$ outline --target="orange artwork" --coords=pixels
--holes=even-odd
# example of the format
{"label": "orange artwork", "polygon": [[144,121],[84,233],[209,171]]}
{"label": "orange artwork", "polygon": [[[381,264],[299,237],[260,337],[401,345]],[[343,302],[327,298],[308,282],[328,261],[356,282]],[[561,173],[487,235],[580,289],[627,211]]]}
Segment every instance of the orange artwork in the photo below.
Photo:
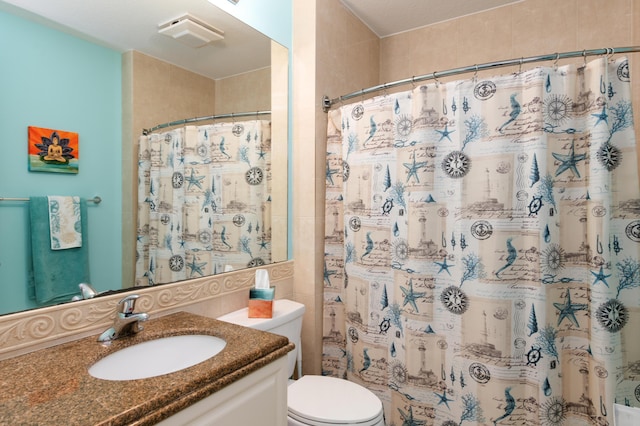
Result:
{"label": "orange artwork", "polygon": [[79,159],[79,140],[78,133],[30,126],[28,128],[28,141],[29,171],[35,171],[61,173],[78,173]]}

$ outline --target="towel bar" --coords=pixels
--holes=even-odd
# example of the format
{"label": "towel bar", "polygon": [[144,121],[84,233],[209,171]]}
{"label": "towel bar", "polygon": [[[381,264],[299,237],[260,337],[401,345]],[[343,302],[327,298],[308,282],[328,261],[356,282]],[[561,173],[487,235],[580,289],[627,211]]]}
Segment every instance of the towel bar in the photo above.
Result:
{"label": "towel bar", "polygon": [[[29,198],[18,198],[0,197],[0,201],[29,201]],[[93,198],[85,200],[88,202],[92,202],[96,204],[98,204],[102,201],[101,197],[97,196],[94,196]]]}

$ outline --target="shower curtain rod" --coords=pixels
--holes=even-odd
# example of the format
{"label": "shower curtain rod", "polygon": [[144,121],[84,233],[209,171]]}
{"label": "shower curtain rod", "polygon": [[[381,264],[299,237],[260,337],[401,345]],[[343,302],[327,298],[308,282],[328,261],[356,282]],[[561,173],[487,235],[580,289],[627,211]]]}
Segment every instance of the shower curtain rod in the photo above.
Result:
{"label": "shower curtain rod", "polygon": [[520,65],[534,62],[547,61],[552,60],[556,62],[560,59],[569,58],[584,57],[586,61],[586,56],[607,55],[626,53],[640,52],[640,46],[624,47],[606,48],[564,52],[505,60],[484,63],[441,71],[435,71],[432,73],[378,85],[340,96],[336,98],[332,99],[327,96],[323,97],[323,109],[326,113],[334,104],[359,96],[363,96],[377,91],[384,90],[398,86],[422,81],[435,79],[469,72],[476,72],[484,70],[514,65]]}
{"label": "shower curtain rod", "polygon": [[183,124],[225,118],[247,117],[251,116],[270,115],[272,111],[266,110],[264,111],[243,112],[239,113],[231,113],[192,118],[184,119],[166,123],[158,125],[149,129],[143,129],[143,135],[147,135],[155,131],[163,128],[170,127]]}

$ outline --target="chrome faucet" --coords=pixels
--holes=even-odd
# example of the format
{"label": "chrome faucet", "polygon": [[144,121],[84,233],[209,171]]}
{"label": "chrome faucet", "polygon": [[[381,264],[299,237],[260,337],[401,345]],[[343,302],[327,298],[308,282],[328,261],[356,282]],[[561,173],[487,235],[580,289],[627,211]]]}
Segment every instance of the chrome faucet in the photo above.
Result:
{"label": "chrome faucet", "polygon": [[81,283],[80,282],[79,287],[81,294],[80,296],[77,295],[72,297],[72,301],[84,300],[93,298],[99,294],[96,290],[92,288],[90,284],[86,283]]}
{"label": "chrome faucet", "polygon": [[132,294],[119,301],[116,308],[116,315],[113,327],[106,330],[98,337],[98,342],[107,342],[125,336],[138,333],[138,332],[144,330],[140,323],[149,319],[149,315],[146,313],[134,313],[136,299],[140,296],[136,294]]}

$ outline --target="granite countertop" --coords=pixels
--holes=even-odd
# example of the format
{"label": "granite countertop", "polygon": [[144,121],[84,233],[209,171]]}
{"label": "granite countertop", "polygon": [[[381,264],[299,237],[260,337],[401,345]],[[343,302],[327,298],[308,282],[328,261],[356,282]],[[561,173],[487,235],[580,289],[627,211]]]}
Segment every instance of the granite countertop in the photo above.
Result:
{"label": "granite countertop", "polygon": [[[151,425],[179,411],[286,354],[295,347],[284,337],[184,312],[180,312],[144,322],[144,331],[136,335],[115,340],[108,346],[100,345],[93,336],[5,360],[0,362],[0,425]],[[87,369],[95,362],[113,352],[136,343],[180,334],[209,334],[226,340],[227,345],[218,355],[192,367],[173,373],[146,379],[123,381],[107,381],[90,376]]]}

